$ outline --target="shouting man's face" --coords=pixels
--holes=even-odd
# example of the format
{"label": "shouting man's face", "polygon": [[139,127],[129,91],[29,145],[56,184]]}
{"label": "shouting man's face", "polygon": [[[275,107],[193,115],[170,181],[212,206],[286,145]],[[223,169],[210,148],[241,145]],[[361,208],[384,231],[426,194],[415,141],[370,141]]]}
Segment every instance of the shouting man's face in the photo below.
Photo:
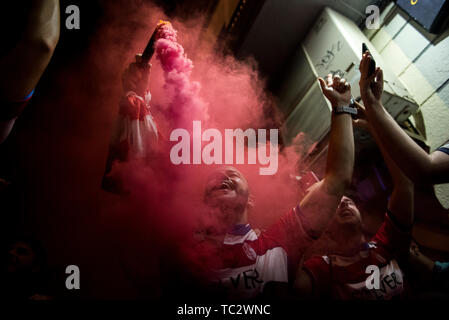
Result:
{"label": "shouting man's face", "polygon": [[220,221],[227,223],[231,223],[239,220],[247,207],[249,195],[248,184],[246,180],[239,171],[232,167],[226,167],[217,171],[210,177],[206,186],[205,195],[205,203],[218,217]]}
{"label": "shouting man's face", "polygon": [[346,224],[361,225],[361,214],[353,200],[348,197],[343,196],[339,205],[337,209],[335,218],[338,224],[342,225]]}

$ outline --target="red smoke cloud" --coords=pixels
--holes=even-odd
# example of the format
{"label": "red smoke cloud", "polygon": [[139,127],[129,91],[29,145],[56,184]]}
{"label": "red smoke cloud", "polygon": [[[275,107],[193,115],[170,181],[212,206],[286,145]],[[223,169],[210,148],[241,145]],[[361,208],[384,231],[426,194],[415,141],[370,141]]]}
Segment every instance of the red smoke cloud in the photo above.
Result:
{"label": "red smoke cloud", "polygon": [[[152,60],[152,76],[151,83],[152,99],[151,103],[163,136],[168,137],[173,128],[184,128],[191,132],[192,120],[201,120],[205,128],[229,129],[242,128],[266,129],[267,120],[264,116],[264,106],[273,103],[264,90],[264,82],[259,78],[254,66],[240,62],[229,56],[225,56],[213,49],[212,44],[200,42],[198,38],[189,37],[190,34],[198,34],[200,30],[187,28],[179,22],[173,20],[173,25],[179,29],[178,33],[169,25],[165,25],[160,28],[159,37],[155,44],[156,59]],[[164,140],[160,157],[151,161],[151,166],[139,161],[117,164],[113,170],[119,173],[124,181],[125,187],[132,191],[126,199],[119,200],[126,219],[139,220],[144,234],[146,224],[153,234],[146,241],[157,240],[155,244],[160,254],[177,252],[180,256],[176,263],[192,263],[196,272],[201,273],[206,272],[214,264],[214,260],[202,261],[204,250],[213,250],[203,246],[199,249],[192,241],[192,234],[199,221],[204,221],[202,200],[206,178],[219,166],[187,165],[174,166],[169,160],[169,149],[174,143]],[[255,204],[250,213],[250,219],[255,228],[266,228],[289,209],[295,205],[298,200],[297,189],[291,177],[296,171],[299,157],[292,149],[286,149],[279,157],[279,170],[274,176],[260,176],[259,165],[235,165],[247,178]],[[160,16],[148,20],[146,35],[151,33]],[[193,61],[188,56],[195,57]],[[184,49],[183,45],[190,49]]]}
{"label": "red smoke cloud", "polygon": [[[206,178],[217,166],[195,165],[173,166],[169,158],[170,144],[165,145],[161,157],[150,166],[139,162],[123,163],[113,169],[122,174],[125,183],[132,191],[129,195],[121,197],[102,191],[100,187],[108,150],[109,138],[118,113],[118,106],[122,93],[120,75],[137,53],[142,51],[159,20],[167,18],[158,7],[144,5],[139,1],[104,1],[104,15],[96,32],[91,38],[80,64],[76,61],[58,72],[59,78],[54,80],[46,98],[42,92],[40,108],[36,108],[36,119],[27,131],[19,135],[18,142],[23,148],[20,166],[26,168],[29,192],[35,195],[30,204],[50,254],[58,257],[62,265],[79,264],[83,277],[83,294],[89,297],[151,297],[160,295],[160,275],[159,256],[172,257],[179,253],[183,257],[201,264],[200,257],[195,250],[188,250],[193,229],[201,218],[203,190]],[[177,33],[177,41],[161,40],[157,42],[156,54],[152,61],[150,88],[152,94],[151,109],[163,137],[167,140],[174,125],[191,129],[193,117],[203,121],[203,128],[231,129],[238,128],[268,129],[274,125],[264,117],[264,106],[274,104],[253,63],[242,62],[216,51],[213,44],[201,40],[202,17],[186,21],[170,20]],[[298,154],[288,148],[279,157],[279,170],[274,176],[260,176],[259,165],[235,165],[246,177],[255,202],[249,217],[254,228],[265,229],[298,202],[296,186],[290,176],[297,171]],[[173,124],[174,114],[179,116],[179,122]],[[39,103],[39,93],[34,103]]]}

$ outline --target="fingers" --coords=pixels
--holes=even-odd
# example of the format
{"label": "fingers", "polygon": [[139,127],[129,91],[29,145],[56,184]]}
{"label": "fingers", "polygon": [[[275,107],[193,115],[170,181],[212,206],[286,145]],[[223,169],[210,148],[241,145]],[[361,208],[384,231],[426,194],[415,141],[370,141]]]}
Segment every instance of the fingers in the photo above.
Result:
{"label": "fingers", "polygon": [[367,51],[363,56],[360,65],[361,79],[367,79],[369,74],[369,67],[372,57],[371,59],[371,54]]}
{"label": "fingers", "polygon": [[367,78],[366,79],[367,83],[371,84],[372,83],[376,81],[377,83],[376,79],[378,75],[380,68],[377,68],[373,74]]}
{"label": "fingers", "polygon": [[335,75],[333,78],[333,85],[332,85],[336,90],[340,85],[340,83],[342,79],[341,78],[339,75]]}
{"label": "fingers", "polygon": [[362,58],[360,62],[359,69],[360,72],[363,73],[365,58],[365,52],[362,56]]}
{"label": "fingers", "polygon": [[[349,83],[344,78],[342,79],[335,77],[334,80],[334,86],[335,90],[341,93],[343,93],[350,89],[351,88]],[[338,83],[337,81],[338,79]]]}
{"label": "fingers", "polygon": [[133,78],[133,79],[137,77],[137,78],[140,77],[140,68],[139,68],[137,63],[135,62],[133,62],[127,67],[124,73],[128,78]]}
{"label": "fingers", "polygon": [[337,91],[341,92],[343,87],[344,87],[345,81],[346,80],[339,77],[335,77],[334,80],[334,86]]}
{"label": "fingers", "polygon": [[333,89],[341,93],[345,92],[351,88],[350,84],[345,80],[347,79],[342,78],[338,75],[332,76],[334,75],[330,74],[326,77],[326,82],[322,77],[318,78],[322,91],[328,91],[331,89]]}
{"label": "fingers", "polygon": [[133,91],[140,95],[144,95],[147,90],[148,90],[151,64],[149,62],[143,61],[142,56],[139,54],[135,56],[135,61],[129,64],[122,76],[123,88],[128,91]]}
{"label": "fingers", "polygon": [[135,64],[140,68],[145,70],[146,71],[150,69],[152,65],[148,62],[150,61],[144,61],[142,57],[142,54],[137,54],[135,57]]}
{"label": "fingers", "polygon": [[350,83],[349,83],[345,81],[344,85],[342,87],[340,92],[342,93],[346,93],[346,92],[351,90],[351,86]]}
{"label": "fingers", "polygon": [[136,62],[132,63],[131,63],[128,68],[129,72],[129,73],[134,74],[137,72],[138,72],[138,67]]}
{"label": "fingers", "polygon": [[337,89],[339,92],[343,92],[346,91],[346,90],[349,85],[350,84],[346,82],[346,79],[342,78],[338,83]]}
{"label": "fingers", "polygon": [[381,83],[383,83],[383,71],[382,69],[378,67],[375,73],[375,78],[376,82]]}
{"label": "fingers", "polygon": [[327,87],[325,82],[323,78],[319,77],[318,80],[320,84],[321,88],[323,92],[328,89],[327,88]]}
{"label": "fingers", "polygon": [[332,74],[328,74],[327,77],[327,86],[330,87],[333,85],[333,78]]}
{"label": "fingers", "polygon": [[131,63],[125,72],[130,75],[130,77],[136,78],[137,79],[144,80],[149,77],[150,69],[150,64],[146,65],[144,64],[140,64],[136,62],[132,63]]}

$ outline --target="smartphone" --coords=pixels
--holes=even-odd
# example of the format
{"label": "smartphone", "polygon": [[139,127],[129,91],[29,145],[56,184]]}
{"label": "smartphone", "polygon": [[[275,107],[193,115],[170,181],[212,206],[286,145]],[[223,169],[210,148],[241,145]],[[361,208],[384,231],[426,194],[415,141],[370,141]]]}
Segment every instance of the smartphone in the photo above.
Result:
{"label": "smartphone", "polygon": [[[376,67],[376,63],[373,57],[370,53],[371,59],[370,61],[369,72],[368,76],[370,76],[375,73]],[[362,55],[367,51],[371,52],[369,50],[366,44],[364,43],[362,43]]]}

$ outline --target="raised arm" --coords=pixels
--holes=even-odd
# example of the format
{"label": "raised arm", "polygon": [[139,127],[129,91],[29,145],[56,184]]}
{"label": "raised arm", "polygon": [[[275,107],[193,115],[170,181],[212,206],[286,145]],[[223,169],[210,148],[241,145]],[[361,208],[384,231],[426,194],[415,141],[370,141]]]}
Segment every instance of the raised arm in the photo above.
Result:
{"label": "raised arm", "polygon": [[[329,222],[332,218],[347,186],[351,184],[354,162],[354,144],[352,122],[351,114],[343,113],[338,114],[332,112],[330,137],[325,176],[323,180],[312,186],[300,204],[302,221],[304,226],[311,234],[315,238],[319,237],[325,230]],[[343,79],[329,75],[325,82],[321,77],[319,80],[323,93],[331,103],[333,108],[346,106],[350,105],[351,95],[350,85]]]}
{"label": "raised arm", "polygon": [[[353,172],[354,160],[354,145],[352,121],[351,115],[346,113],[336,114],[333,111],[332,116],[330,137],[325,176],[323,180],[315,184],[300,203],[301,215],[303,225],[314,233],[313,235],[316,239],[325,231],[335,212],[347,187],[351,184]],[[319,79],[323,93],[332,104],[333,108],[340,106],[349,106],[351,98],[351,93],[349,84],[337,77],[328,76],[327,83],[322,79]],[[300,264],[296,277],[294,286],[296,295],[300,298],[308,298],[315,297],[314,287],[312,279]]]}
{"label": "raised arm", "polygon": [[[148,110],[146,95],[149,91],[149,85],[151,64],[147,62],[143,62],[141,55],[136,55],[134,62],[130,63],[123,73],[122,78],[123,93],[119,105],[119,115],[112,133],[107,161],[104,175],[102,181],[102,187],[105,191],[121,194],[125,192],[123,188],[121,179],[111,174],[112,166],[115,161],[123,162],[128,160],[131,152],[137,152],[142,150],[142,146],[138,145],[143,143],[146,148],[151,139],[148,133],[149,128],[153,128],[152,135],[157,141],[157,127],[153,120],[146,117]],[[153,125],[144,126],[139,123],[145,119],[146,123],[149,122]],[[129,128],[137,128],[135,131]],[[134,121],[134,125],[129,124]]]}
{"label": "raised arm", "polygon": [[[386,147],[382,140],[379,139],[377,133],[373,133],[376,142],[380,149],[393,180],[393,190],[388,204],[388,208],[396,221],[402,226],[408,229],[413,224],[414,216],[414,205],[413,200],[414,190],[414,186],[410,179],[406,176],[392,159],[387,151]],[[372,128],[371,124],[369,128]]]}
{"label": "raised arm", "polygon": [[412,181],[406,176],[402,170],[392,158],[385,142],[385,141],[380,138],[378,132],[374,128],[373,123],[367,120],[367,109],[363,106],[357,103],[357,107],[359,112],[357,120],[353,120],[355,125],[370,131],[379,148],[386,163],[393,180],[393,191],[390,198],[388,206],[389,210],[393,214],[395,219],[403,226],[407,227],[411,226],[413,219],[413,198],[414,186]]}
{"label": "raised arm", "polygon": [[32,4],[23,35],[14,48],[5,56],[0,60],[0,100],[3,102],[0,105],[0,143],[8,136],[20,111],[10,110],[1,110],[1,108],[12,108],[8,103],[17,103],[26,100],[32,93],[40,78],[47,66],[50,60],[59,39],[60,23],[59,0],[34,0]]}
{"label": "raised arm", "polygon": [[[340,197],[342,196],[347,186],[351,184],[353,172],[354,160],[354,144],[352,122],[352,118],[350,114],[344,113],[338,114],[332,113],[331,124],[331,129],[329,145],[324,182],[327,191],[331,194]],[[352,97],[349,83],[337,76],[333,78],[328,75],[327,85],[322,78],[319,80],[324,94],[332,104],[332,108],[339,106],[348,106]]]}
{"label": "raised arm", "polygon": [[0,79],[0,92],[2,100],[15,101],[23,99],[34,89],[47,66],[50,60],[59,39],[60,25],[59,0],[34,0],[31,8],[22,37],[14,48],[4,57],[0,60],[0,69],[2,77]]}
{"label": "raised arm", "polygon": [[388,153],[395,162],[412,181],[416,183],[430,183],[434,184],[439,183],[449,182],[449,156],[442,152],[437,151],[430,155],[420,148],[401,128],[385,109],[382,104],[381,100],[383,89],[383,72],[379,67],[371,77],[368,76],[369,64],[371,57],[369,53],[364,53],[360,66],[361,75],[360,86],[361,95],[366,109],[367,118],[370,124],[372,132],[376,134],[379,140],[385,148]]}

